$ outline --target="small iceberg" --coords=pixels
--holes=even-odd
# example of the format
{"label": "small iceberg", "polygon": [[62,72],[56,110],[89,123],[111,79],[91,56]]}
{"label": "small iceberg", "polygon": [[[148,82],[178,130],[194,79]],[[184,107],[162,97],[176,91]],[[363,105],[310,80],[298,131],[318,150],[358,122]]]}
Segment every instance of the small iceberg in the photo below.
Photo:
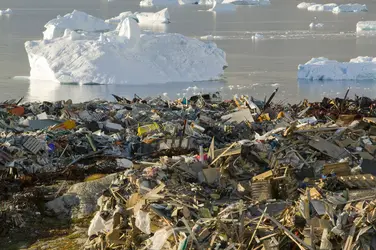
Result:
{"label": "small iceberg", "polygon": [[223,3],[222,0],[216,0],[215,2],[214,0],[213,7],[207,11],[216,12],[223,12],[234,11],[236,10],[236,6],[232,4],[227,3]]}
{"label": "small iceberg", "polygon": [[8,8],[9,9],[4,10],[0,10],[0,16],[3,15],[10,15],[14,12],[12,10]]}
{"label": "small iceberg", "polygon": [[303,79],[312,81],[315,80],[334,80],[376,80],[376,58],[368,57],[359,57],[352,59],[348,62],[340,62],[322,57],[318,58],[313,58],[305,64],[300,64],[298,67],[298,73],[297,75],[298,79]]}
{"label": "small iceberg", "polygon": [[310,23],[309,27],[312,29],[313,28],[320,28],[324,27],[324,24],[322,23],[312,23],[314,22]]}
{"label": "small iceberg", "polygon": [[250,38],[253,40],[259,40],[264,39],[264,35],[257,33],[256,33]]}
{"label": "small iceberg", "polygon": [[268,0],[225,0],[221,3],[223,4],[227,4],[242,5],[256,5],[254,6],[269,5],[270,3],[270,1]]}
{"label": "small iceberg", "polygon": [[103,20],[90,15],[84,12],[75,10],[71,13],[69,13],[62,17],[58,16],[57,18],[50,21],[45,25],[46,30],[43,32],[45,40],[52,39],[57,37],[61,37],[64,33],[65,29],[77,31],[81,31],[96,32],[106,31],[110,30],[110,25]]}
{"label": "small iceberg", "polygon": [[334,3],[330,3],[326,4],[316,4],[312,5],[307,8],[308,11],[316,11],[321,12],[323,11],[328,12],[332,12],[334,8],[336,8],[338,5]]}
{"label": "small iceberg", "polygon": [[297,8],[302,9],[306,9],[311,6],[314,5],[316,5],[316,3],[311,3],[303,2],[299,4],[298,3]]}
{"label": "small iceberg", "polygon": [[151,12],[147,12],[135,13],[135,15],[139,22],[139,24],[165,24],[170,23],[170,16],[168,10],[168,8],[167,8],[155,13]]}
{"label": "small iceberg", "polygon": [[[66,28],[61,36],[46,40],[29,41],[24,44],[28,56],[30,67],[30,79],[46,80],[64,83],[74,83],[87,84],[91,83],[102,84],[125,84],[136,85],[157,83],[203,81],[220,79],[227,65],[225,52],[217,47],[213,42],[205,43],[201,41],[178,34],[141,33],[140,27],[134,18],[128,17],[118,24],[115,30],[99,33],[95,31],[107,26],[96,25],[96,29],[87,24],[83,25],[74,22],[70,25],[60,26],[54,23],[58,27],[79,27],[80,33],[73,29]],[[106,22],[100,19],[93,22],[97,24]]]}
{"label": "small iceberg", "polygon": [[356,3],[352,4],[343,4],[339,5],[335,3],[321,4],[309,3],[303,2],[296,6],[300,9],[307,9],[308,11],[317,12],[331,12],[335,14],[341,13],[344,12],[363,12],[368,11],[368,10],[365,4],[360,4]]}
{"label": "small iceberg", "polygon": [[332,12],[334,13],[349,12],[364,12],[368,11],[368,10],[365,4],[342,4],[344,5],[340,5],[334,8]]}
{"label": "small iceberg", "polygon": [[371,31],[376,32],[376,21],[361,21],[357,23],[356,27],[356,31],[359,32],[367,32]]}

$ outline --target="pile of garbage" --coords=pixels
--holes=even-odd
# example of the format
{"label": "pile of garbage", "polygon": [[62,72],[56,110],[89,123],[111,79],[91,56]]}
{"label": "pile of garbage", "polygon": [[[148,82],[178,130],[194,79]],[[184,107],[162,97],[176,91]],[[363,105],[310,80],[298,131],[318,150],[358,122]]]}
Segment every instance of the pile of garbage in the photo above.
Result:
{"label": "pile of garbage", "polygon": [[[376,169],[376,101],[366,97],[344,98],[324,99],[320,102],[305,101],[294,105],[272,102],[277,90],[266,100],[258,101],[246,96],[235,96],[233,100],[222,100],[219,93],[202,95],[171,101],[160,98],[141,98],[136,95],[132,101],[115,95],[115,102],[97,100],[74,105],[70,100],[62,102],[24,103],[9,101],[2,104],[1,169],[0,194],[4,200],[10,199],[10,193],[20,192],[10,187],[27,180],[28,185],[55,180],[83,180],[93,174],[100,174],[106,186],[98,186],[96,205],[84,208],[94,215],[89,226],[85,249],[326,249],[376,249],[375,235],[376,207],[375,181]],[[55,204],[67,203],[68,198],[73,200],[71,206],[77,205],[82,208],[85,199],[72,197],[59,190],[46,204],[53,214],[62,214]],[[64,213],[73,216],[69,208],[64,207]],[[85,185],[96,180],[75,184]]]}

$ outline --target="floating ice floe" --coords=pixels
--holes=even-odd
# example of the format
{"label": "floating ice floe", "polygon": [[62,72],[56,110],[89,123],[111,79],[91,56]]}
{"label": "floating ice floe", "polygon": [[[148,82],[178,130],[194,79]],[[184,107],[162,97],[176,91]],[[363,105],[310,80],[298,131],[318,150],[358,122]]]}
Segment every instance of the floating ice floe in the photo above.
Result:
{"label": "floating ice floe", "polygon": [[4,10],[0,10],[0,16],[3,15],[10,15],[14,12],[12,10],[8,8],[9,9]]}
{"label": "floating ice floe", "polygon": [[352,59],[348,62],[340,62],[322,57],[318,58],[313,58],[305,64],[300,64],[298,67],[298,73],[297,75],[298,79],[315,80],[376,80],[376,58],[368,57],[359,57]]}
{"label": "floating ice floe", "polygon": [[314,22],[310,23],[309,27],[312,28],[321,28],[325,25],[322,23],[312,23]]}
{"label": "floating ice floe", "polygon": [[349,12],[364,12],[368,11],[368,10],[365,4],[342,4],[344,5],[340,5],[334,8],[332,12],[334,13]]}
{"label": "floating ice floe", "polygon": [[220,3],[223,1],[221,0],[218,0],[214,1],[212,8],[207,11],[216,12],[223,12],[234,11],[236,10],[236,6],[232,4],[224,3]]}
{"label": "floating ice floe", "polygon": [[303,2],[299,4],[298,3],[297,8],[302,9],[306,9],[311,6],[314,5],[316,5],[316,3],[311,3]]}
{"label": "floating ice floe", "polygon": [[307,8],[308,11],[319,11],[332,12],[334,8],[336,8],[338,5],[334,3],[329,3],[327,4],[316,4],[312,5]]}
{"label": "floating ice floe", "polygon": [[167,8],[155,13],[151,12],[147,12],[135,13],[136,17],[138,20],[139,24],[165,24],[170,23],[170,16]]}
{"label": "floating ice floe", "polygon": [[199,4],[199,0],[178,0],[178,3],[181,5],[186,5]]}
{"label": "floating ice floe", "polygon": [[79,31],[81,30],[91,32],[97,32],[106,31],[110,30],[110,25],[103,20],[90,15],[84,12],[75,10],[71,13],[69,13],[62,17],[58,16],[57,18],[50,21],[45,25],[46,30],[43,32],[44,36],[44,39],[51,39],[62,36],[64,33],[65,29],[71,29],[69,30]]}
{"label": "floating ice floe", "polygon": [[375,33],[376,29],[376,21],[361,21],[357,23],[356,30],[358,32],[363,32],[374,31]]}
{"label": "floating ice floe", "polygon": [[222,36],[215,36],[211,35],[207,35],[205,36],[201,36],[200,39],[203,40],[222,40],[225,38]]}
{"label": "floating ice floe", "polygon": [[252,40],[259,40],[264,39],[264,35],[257,33],[256,33],[252,36]]}
{"label": "floating ice floe", "polygon": [[270,1],[268,0],[225,0],[221,3],[223,4],[227,4],[242,5],[269,5],[270,3]]}
{"label": "floating ice floe", "polygon": [[[95,33],[82,36],[73,30],[66,30],[63,36],[47,40],[29,41],[24,44],[28,57],[31,70],[30,79],[46,80],[64,83],[70,83],[125,84],[142,84],[176,82],[187,82],[219,79],[223,73],[224,68],[227,67],[225,52],[220,49],[213,43],[206,43],[178,34],[141,34],[139,26],[133,18],[126,18],[115,30],[99,34]],[[87,29],[93,30],[92,26]]]}
{"label": "floating ice floe", "polygon": [[307,9],[308,11],[329,12],[335,13],[335,14],[343,12],[362,12],[367,11],[367,8],[365,4],[356,4],[358,3],[352,4],[346,4],[338,5],[334,3],[322,4],[318,4],[302,2],[297,7],[300,9]]}
{"label": "floating ice floe", "polygon": [[141,0],[140,5],[142,7],[148,7],[162,5],[162,6],[171,5],[175,5],[179,4],[179,0]]}

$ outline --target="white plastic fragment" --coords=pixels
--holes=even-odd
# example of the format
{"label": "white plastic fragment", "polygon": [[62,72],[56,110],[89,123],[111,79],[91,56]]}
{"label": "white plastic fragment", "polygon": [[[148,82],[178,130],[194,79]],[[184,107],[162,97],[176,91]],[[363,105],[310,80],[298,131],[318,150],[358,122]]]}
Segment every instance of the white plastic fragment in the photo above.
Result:
{"label": "white plastic fragment", "polygon": [[139,211],[135,214],[136,221],[135,219],[135,224],[137,228],[139,228],[142,232],[146,234],[150,234],[151,233],[150,228],[150,217],[148,212],[145,212],[141,210],[137,210]]}
{"label": "white plastic fragment", "polygon": [[153,237],[151,238],[152,244],[152,246],[148,249],[155,250],[161,250],[165,244],[167,240],[173,232],[173,230],[172,229],[167,227],[159,230],[155,232]]}
{"label": "white plastic fragment", "polygon": [[99,210],[95,215],[91,221],[90,225],[88,229],[88,235],[89,237],[96,234],[100,232],[108,232],[112,229],[113,225],[113,218],[112,218],[107,221],[106,221],[101,217],[101,213]]}

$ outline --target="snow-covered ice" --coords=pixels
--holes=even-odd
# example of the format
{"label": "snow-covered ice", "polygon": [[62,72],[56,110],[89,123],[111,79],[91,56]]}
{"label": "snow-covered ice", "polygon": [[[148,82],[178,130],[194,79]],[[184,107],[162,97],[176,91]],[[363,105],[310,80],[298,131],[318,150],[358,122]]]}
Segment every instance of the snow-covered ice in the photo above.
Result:
{"label": "snow-covered ice", "polygon": [[10,15],[14,12],[12,10],[8,8],[9,9],[4,10],[0,10],[0,16],[3,15]]}
{"label": "snow-covered ice", "polygon": [[313,23],[310,23],[309,27],[312,28],[321,28],[325,25],[322,23],[317,23],[311,22]]}
{"label": "snow-covered ice", "polygon": [[167,8],[155,13],[151,12],[147,12],[135,13],[136,16],[139,22],[139,24],[165,24],[170,23],[170,16],[168,10],[168,8]]}
{"label": "snow-covered ice", "polygon": [[200,0],[199,3],[199,5],[208,5],[212,6],[213,4],[216,0]]}
{"label": "snow-covered ice", "polygon": [[316,5],[316,3],[313,3],[303,2],[299,4],[298,3],[297,8],[302,9],[307,9],[309,6]]}
{"label": "snow-covered ice", "polygon": [[178,0],[178,3],[181,5],[198,4],[199,4],[199,0]]}
{"label": "snow-covered ice", "polygon": [[109,24],[103,20],[90,15],[84,12],[75,10],[71,13],[69,13],[64,16],[63,17],[59,16],[55,19],[49,21],[45,26],[46,30],[43,32],[44,36],[44,39],[52,39],[57,37],[61,37],[64,33],[65,29],[68,29],[76,31],[82,30],[84,31],[93,32],[108,31],[110,28]]}
{"label": "snow-covered ice", "polygon": [[242,5],[269,5],[270,3],[270,1],[268,0],[225,0],[221,3],[223,4],[227,4]]}
{"label": "snow-covered ice", "polygon": [[127,18],[132,18],[136,20],[139,24],[140,25],[146,25],[165,24],[170,23],[170,16],[168,11],[168,7],[158,12],[143,12],[139,13],[137,12],[133,13],[129,11],[120,13],[118,16],[105,20],[105,22],[109,24],[113,27],[117,27],[116,26]]}
{"label": "snow-covered ice", "polygon": [[252,40],[260,40],[264,38],[264,35],[263,35],[259,33],[256,33],[252,36]]}
{"label": "snow-covered ice", "polygon": [[297,75],[298,79],[315,80],[376,80],[376,58],[368,57],[359,57],[352,59],[348,62],[340,62],[322,57],[318,58],[313,58],[305,64],[300,64],[298,67],[298,73]]}
{"label": "snow-covered ice", "polygon": [[308,11],[319,11],[332,12],[334,8],[336,8],[338,5],[334,3],[329,3],[327,4],[316,4],[312,5],[307,8]]}
{"label": "snow-covered ice", "polygon": [[176,82],[187,82],[219,79],[227,65],[225,52],[217,47],[213,42],[205,43],[193,38],[189,38],[179,34],[157,34],[151,33],[141,34],[139,26],[134,18],[125,18],[115,30],[99,34],[82,35],[73,30],[66,29],[62,36],[47,40],[29,41],[25,43],[25,48],[28,55],[30,67],[30,78],[34,79],[64,82],[110,84],[142,84]]}
{"label": "snow-covered ice", "polygon": [[212,8],[207,11],[216,12],[223,12],[234,11],[236,10],[236,6],[232,4],[224,3],[220,3],[223,1],[221,0],[216,0],[213,4]]}
{"label": "snow-covered ice", "polygon": [[319,4],[303,2],[298,5],[297,4],[297,8],[302,9],[307,9],[308,11],[312,11],[331,12],[337,14],[343,12],[358,12],[367,11],[367,8],[365,4],[360,4],[356,3],[352,4],[353,3],[347,4],[343,4],[339,5],[335,3]]}
{"label": "snow-covered ice", "polygon": [[334,13],[349,12],[364,12],[368,11],[368,10],[365,4],[342,4],[344,5],[340,5],[334,8],[332,12]]}
{"label": "snow-covered ice", "polygon": [[376,31],[376,21],[361,21],[357,23],[356,30],[358,32],[359,32]]}
{"label": "snow-covered ice", "polygon": [[118,16],[105,20],[105,22],[111,25],[112,26],[116,27],[116,26],[127,18],[132,18],[136,20],[138,23],[138,20],[135,14],[134,15],[131,11],[127,11],[119,14]]}
{"label": "snow-covered ice", "polygon": [[174,5],[179,4],[179,0],[141,0],[140,5],[142,7],[148,7],[162,5],[162,6],[169,5]]}

